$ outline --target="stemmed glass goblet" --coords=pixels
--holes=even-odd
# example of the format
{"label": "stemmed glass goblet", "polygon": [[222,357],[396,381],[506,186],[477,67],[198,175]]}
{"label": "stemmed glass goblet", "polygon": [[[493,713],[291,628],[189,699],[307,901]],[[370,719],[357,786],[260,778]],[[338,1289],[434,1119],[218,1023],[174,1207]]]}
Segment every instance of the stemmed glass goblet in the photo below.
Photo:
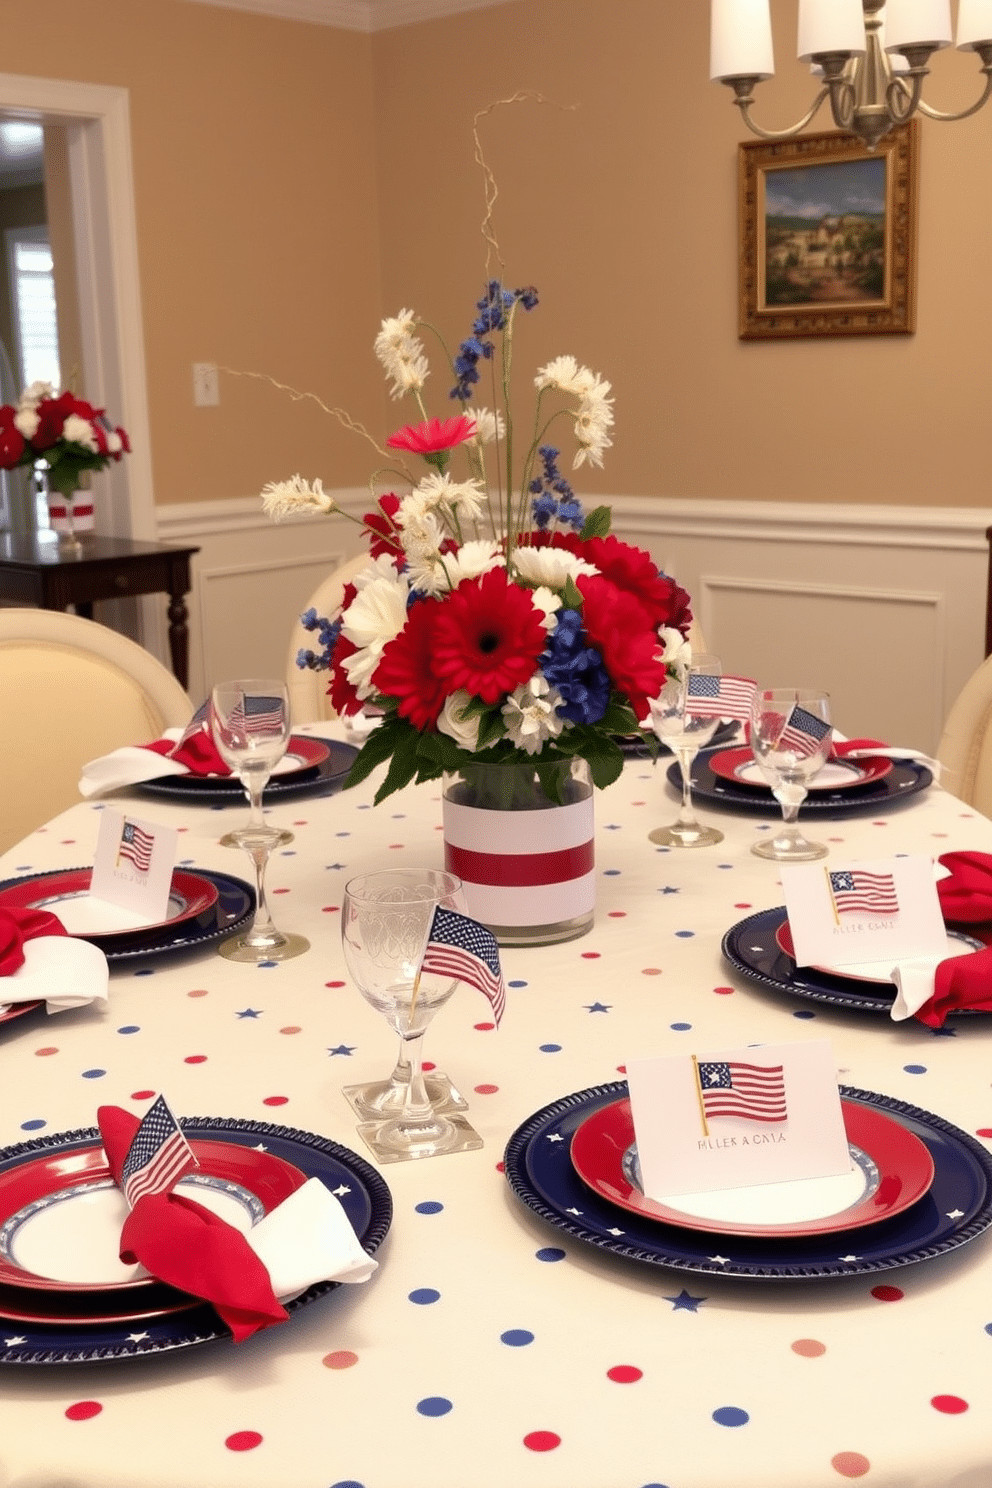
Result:
{"label": "stemmed glass goblet", "polygon": [[[373,872],[351,879],[344,889],[341,929],[343,950],[348,970],[365,1000],[385,1017],[408,1048],[409,1078],[399,1084],[401,1103],[382,1119],[360,1123],[358,1130],[380,1162],[409,1160],[482,1147],[482,1140],[460,1113],[440,1111],[432,1104],[425,1085],[422,1063],[422,1040],[428,1024],[453,993],[457,980],[421,969],[437,905],[465,914],[465,900],[461,882],[454,874],[434,869],[402,869]],[[372,1101],[381,1092],[381,1083],[368,1087]]]}
{"label": "stemmed glass goblet", "polygon": [[306,938],[277,930],[270,916],[265,895],[265,872],[272,849],[293,840],[292,834],[265,823],[262,813],[262,794],[274,768],[286,752],[290,734],[289,702],[285,683],[269,679],[244,679],[219,683],[212,690],[210,716],[213,738],[222,760],[240,777],[250,804],[248,822],[224,835],[222,844],[244,848],[253,861],[256,880],[256,911],[251,928],[222,943],[219,953],[228,959],[250,963],[293,958],[310,949]]}
{"label": "stemmed glass goblet", "polygon": [[832,740],[828,694],[814,690],[787,688],[757,690],[752,704],[750,742],[755,759],[782,810],[783,825],[774,836],[752,844],[752,852],[762,858],[783,862],[813,861],[827,856],[829,851],[825,844],[808,841],[797,824],[799,810],[808,793],[808,783],[829,757]]}
{"label": "stemmed glass goblet", "polygon": [[668,679],[659,698],[651,702],[651,726],[661,742],[668,745],[678,760],[682,783],[682,805],[676,820],[668,826],[655,828],[648,834],[651,841],[663,845],[682,847],[698,847],[721,842],[724,834],[714,827],[701,825],[696,818],[691,795],[691,767],[698,750],[710,742],[720,722],[719,716],[693,712],[689,686],[691,677],[722,676],[722,667],[718,657],[700,652],[692,656],[688,664],[682,667],[678,676]]}

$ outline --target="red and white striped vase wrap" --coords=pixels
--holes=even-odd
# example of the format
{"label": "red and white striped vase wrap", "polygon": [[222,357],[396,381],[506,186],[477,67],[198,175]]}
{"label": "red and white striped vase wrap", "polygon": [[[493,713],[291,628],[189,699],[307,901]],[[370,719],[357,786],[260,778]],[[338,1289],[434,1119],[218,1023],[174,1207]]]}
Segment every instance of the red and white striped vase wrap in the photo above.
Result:
{"label": "red and white striped vase wrap", "polygon": [[561,766],[561,804],[545,794],[531,762],[467,767],[444,777],[442,804],[446,868],[463,880],[470,915],[492,930],[501,945],[540,945],[573,939],[587,932],[593,924],[595,897],[594,844],[594,794],[587,763],[579,758]]}

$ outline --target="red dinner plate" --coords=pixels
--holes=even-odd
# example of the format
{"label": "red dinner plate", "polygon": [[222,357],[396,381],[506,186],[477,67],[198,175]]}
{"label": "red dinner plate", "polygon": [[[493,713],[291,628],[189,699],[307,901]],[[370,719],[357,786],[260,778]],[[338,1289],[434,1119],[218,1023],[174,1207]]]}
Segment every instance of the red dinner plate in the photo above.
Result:
{"label": "red dinner plate", "polygon": [[[18,1246],[18,1231],[43,1209],[65,1204],[66,1244],[72,1244],[69,1208],[75,1201],[87,1202],[87,1190],[113,1185],[103,1147],[96,1145],[36,1156],[0,1174],[0,1286],[45,1292],[121,1292],[162,1285],[151,1277],[106,1281],[74,1281],[38,1275],[24,1268],[15,1257]],[[218,1188],[233,1184],[268,1213],[305,1182],[304,1174],[291,1164],[268,1153],[232,1143],[195,1138],[189,1143],[200,1165],[195,1174],[214,1181]],[[188,1196],[195,1199],[195,1188],[184,1188]]]}
{"label": "red dinner plate", "polygon": [[[273,775],[271,780],[290,779],[304,772],[313,770],[329,759],[331,752],[330,746],[324,740],[298,735],[291,735],[283,763]],[[182,781],[183,785],[202,786],[215,790],[219,786],[230,786],[233,792],[242,793],[244,788],[239,776],[233,773],[225,775],[217,774],[198,775],[190,772],[179,776],[167,776],[158,778]]]}
{"label": "red dinner plate", "polygon": [[3,982],[0,978],[0,1019],[0,1026],[9,1022],[44,1005],[41,1000],[36,1000],[17,1003],[7,1006],[3,1005],[2,990]]}
{"label": "red dinner plate", "polygon": [[629,1099],[623,1099],[594,1112],[576,1130],[571,1141],[571,1160],[577,1174],[594,1193],[623,1209],[678,1227],[717,1233],[787,1237],[840,1232],[869,1225],[901,1213],[923,1196],[933,1182],[934,1164],[926,1145],[896,1120],[858,1102],[842,1100],[843,1117],[853,1159],[864,1176],[864,1193],[854,1202],[832,1214],[777,1223],[751,1223],[745,1220],[704,1219],[677,1207],[677,1198],[666,1204],[646,1197],[634,1180],[631,1158],[636,1141]]}
{"label": "red dinner plate", "polygon": [[[890,773],[894,762],[888,757],[874,756],[855,760],[831,758],[827,765],[841,767],[850,778],[841,779],[835,778],[818,783],[816,775],[808,784],[808,790],[843,790],[872,784]],[[742,778],[740,771],[755,764],[753,753],[747,746],[718,752],[708,757],[707,762],[713,774],[744,788],[770,792],[770,788],[764,780]]]}
{"label": "red dinner plate", "polygon": [[[175,870],[172,875],[168,912],[165,920],[123,929],[91,930],[75,933],[77,937],[100,944],[121,941],[129,937],[144,936],[150,931],[167,927],[171,928],[205,913],[217,903],[219,892],[214,882],[191,871]],[[0,887],[0,906],[11,908],[31,908],[48,910],[58,916],[60,902],[83,896],[89,893],[93,869],[88,867],[39,874],[12,881]],[[2,1003],[2,984],[0,984],[0,1003]]]}

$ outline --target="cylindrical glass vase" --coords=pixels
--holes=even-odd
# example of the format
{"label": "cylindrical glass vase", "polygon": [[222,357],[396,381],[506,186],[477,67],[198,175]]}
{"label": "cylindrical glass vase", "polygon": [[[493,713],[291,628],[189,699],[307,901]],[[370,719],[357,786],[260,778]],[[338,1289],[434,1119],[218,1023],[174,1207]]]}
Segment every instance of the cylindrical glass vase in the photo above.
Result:
{"label": "cylindrical glass vase", "polygon": [[595,900],[593,785],[586,760],[562,761],[546,791],[531,759],[519,762],[472,765],[444,774],[442,804],[446,867],[462,879],[470,915],[488,927],[504,947],[552,944],[577,938],[593,927]]}

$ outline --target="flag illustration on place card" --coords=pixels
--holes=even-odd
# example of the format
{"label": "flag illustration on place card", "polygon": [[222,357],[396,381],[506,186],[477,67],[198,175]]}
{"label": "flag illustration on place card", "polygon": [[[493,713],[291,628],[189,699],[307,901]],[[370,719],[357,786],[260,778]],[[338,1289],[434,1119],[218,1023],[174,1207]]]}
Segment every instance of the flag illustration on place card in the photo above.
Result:
{"label": "flag illustration on place card", "polygon": [[686,711],[697,717],[747,720],[750,716],[751,705],[756,689],[756,684],[753,680],[736,676],[696,674],[689,675],[688,681]]}
{"label": "flag illustration on place card", "polygon": [[703,1119],[714,1117],[738,1117],[753,1121],[779,1123],[787,1120],[783,1065],[764,1066],[738,1061],[698,1061],[694,1060]]}
{"label": "flag illustration on place card", "polygon": [[876,873],[858,869],[828,871],[828,881],[832,900],[837,915],[860,912],[881,915],[892,915],[900,912],[893,874],[889,873]]}
{"label": "flag illustration on place card", "polygon": [[159,1095],[141,1122],[129,1149],[121,1171],[121,1185],[129,1207],[133,1209],[141,1197],[167,1191],[186,1171],[199,1165],[164,1097]]}
{"label": "flag illustration on place card", "polygon": [[793,708],[786,722],[778,743],[779,748],[787,748],[801,755],[810,755],[816,752],[831,728],[830,724],[817,717],[797,704]]}
{"label": "flag illustration on place card", "polygon": [[496,1025],[500,1023],[505,1003],[505,985],[495,936],[477,921],[437,905],[420,970],[464,981],[483,993],[492,1006]]}
{"label": "flag illustration on place card", "polygon": [[117,855],[118,864],[122,858],[130,862],[141,875],[147,874],[151,864],[155,838],[153,834],[145,831],[136,823],[125,817]]}

